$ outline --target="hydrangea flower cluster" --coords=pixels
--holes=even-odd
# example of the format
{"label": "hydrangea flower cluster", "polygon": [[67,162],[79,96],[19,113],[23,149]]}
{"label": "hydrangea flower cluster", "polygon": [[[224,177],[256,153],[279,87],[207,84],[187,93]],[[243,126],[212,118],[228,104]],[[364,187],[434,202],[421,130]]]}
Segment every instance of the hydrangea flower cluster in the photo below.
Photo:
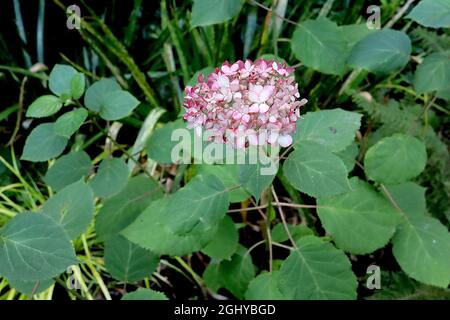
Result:
{"label": "hydrangea flower cluster", "polygon": [[226,62],[205,79],[200,73],[197,84],[193,87],[187,86],[185,90],[185,100],[183,105],[185,109],[184,119],[188,121],[188,128],[194,128],[197,134],[201,135],[203,129],[213,132],[209,139],[218,143],[228,143],[238,148],[243,148],[253,145],[278,144],[283,147],[291,146],[296,128],[296,122],[300,115],[299,108],[307,103],[306,99],[298,100],[300,96],[293,74],[294,69],[285,65],[272,60],[259,59],[254,62],[248,60],[244,62],[240,60],[232,64]]}

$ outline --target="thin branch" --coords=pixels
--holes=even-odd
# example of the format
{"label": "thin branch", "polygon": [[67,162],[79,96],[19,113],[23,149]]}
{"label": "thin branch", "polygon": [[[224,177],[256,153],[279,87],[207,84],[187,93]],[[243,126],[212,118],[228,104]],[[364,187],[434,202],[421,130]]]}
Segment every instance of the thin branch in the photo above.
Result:
{"label": "thin branch", "polygon": [[273,242],[273,245],[279,247],[289,250],[293,250],[295,248],[289,247],[291,246],[284,245],[280,243],[276,242]]}
{"label": "thin branch", "polygon": [[408,9],[410,6],[415,0],[408,0],[398,11],[390,20],[386,23],[385,28],[391,28],[403,15]]}
{"label": "thin branch", "polygon": [[[276,202],[271,202],[271,205],[278,207],[282,207],[301,208],[311,208],[316,209],[320,207],[320,206],[315,205],[299,204],[294,203]],[[268,207],[268,204],[264,205],[246,208],[232,209],[231,209],[226,212],[230,213],[234,213],[246,211],[260,210]]]}
{"label": "thin branch", "polygon": [[384,184],[380,184],[380,186],[383,191],[388,199],[395,208],[400,214],[402,217],[407,218],[403,211],[401,209],[396,202],[393,197],[385,186]]}
{"label": "thin branch", "polygon": [[276,202],[272,202],[272,205],[284,207],[301,208],[319,208],[319,206],[315,205],[298,204],[294,203]]}
{"label": "thin branch", "polygon": [[247,0],[250,4],[255,5],[267,11],[272,13],[275,16],[283,20],[284,21],[294,25],[298,27],[302,27],[300,24],[294,21],[284,17],[275,12],[273,9],[266,6],[254,0]]}
{"label": "thin branch", "polygon": [[19,99],[17,115],[15,127],[12,135],[10,139],[6,145],[8,146],[13,144],[20,129],[20,125],[21,125],[24,108],[24,103],[25,85],[29,77],[25,76],[22,81],[21,84],[20,88]]}
{"label": "thin branch", "polygon": [[269,271],[272,272],[273,270],[273,251],[272,244],[273,244],[271,235],[270,224],[267,220],[266,223],[267,228],[266,229],[267,239],[269,243]]}
{"label": "thin branch", "polygon": [[285,230],[289,238],[295,249],[298,249],[297,245],[291,234],[282,208],[279,202],[278,197],[276,194],[274,187],[272,185],[272,193],[275,200],[277,204],[278,210],[280,214]]}
{"label": "thin branch", "polygon": [[260,245],[265,243],[265,240],[260,240],[260,241],[256,243],[249,248],[245,254],[245,256],[248,256],[252,250],[253,250]]}

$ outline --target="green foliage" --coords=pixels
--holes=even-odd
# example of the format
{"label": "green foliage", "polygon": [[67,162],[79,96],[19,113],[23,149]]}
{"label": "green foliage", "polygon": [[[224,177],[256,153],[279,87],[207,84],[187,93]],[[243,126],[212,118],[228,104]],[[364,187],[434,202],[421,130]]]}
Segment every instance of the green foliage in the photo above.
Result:
{"label": "green foliage", "polygon": [[351,172],[355,165],[356,161],[356,157],[357,157],[359,152],[357,144],[353,142],[343,150],[336,153],[342,160],[347,169],[347,172]]}
{"label": "green foliage", "polygon": [[26,141],[21,158],[21,159],[36,162],[42,162],[58,156],[63,152],[68,142],[68,139],[57,134],[53,123],[45,123],[39,125],[32,130]]}
{"label": "green foliage", "polygon": [[17,279],[8,279],[9,284],[16,290],[29,296],[34,292],[36,294],[44,291],[54,284],[54,280],[52,279],[47,280],[31,281],[24,281]]}
{"label": "green foliage", "polygon": [[172,122],[166,124],[161,128],[156,129],[148,141],[146,148],[148,155],[154,160],[158,161],[159,163],[166,164],[172,163],[172,159],[171,155],[173,148],[180,142],[176,140],[172,142],[172,134],[176,129],[185,128],[184,122],[181,119],[176,121]]}
{"label": "green foliage", "polygon": [[419,175],[425,168],[427,157],[425,146],[421,141],[408,135],[397,134],[390,137],[384,138],[367,151],[364,162],[367,176],[372,180],[383,183],[392,184],[404,182]]}
{"label": "green foliage", "polygon": [[88,175],[92,166],[91,161],[89,156],[86,152],[82,151],[78,151],[76,152],[72,152],[61,157],[50,167],[44,177],[44,181],[57,191],[60,190],[66,186],[75,182]]}
{"label": "green foliage", "polygon": [[436,91],[438,96],[444,97],[448,96],[450,84],[450,50],[445,52],[440,52],[431,54],[425,58],[423,62],[417,68],[414,78],[414,84],[415,88],[418,93],[431,92]]}
{"label": "green foliage", "polygon": [[79,108],[65,113],[57,119],[54,125],[54,129],[57,134],[64,137],[69,138],[79,129],[86,119],[89,113],[83,108]]}
{"label": "green foliage", "polygon": [[332,110],[325,110],[317,112],[308,112],[303,118],[299,120],[299,128],[296,134],[295,147],[299,147],[306,141],[314,142],[319,144],[334,152],[342,151],[354,141],[356,132],[359,129],[361,120],[361,115],[353,112],[349,112],[341,109],[334,109]]}
{"label": "green foliage", "polygon": [[[305,236],[314,234],[313,230],[303,225],[299,225],[293,226],[295,225],[288,224],[288,229],[290,233],[294,240],[297,240]],[[276,242],[283,242],[288,241],[289,237],[283,224],[277,224],[272,230],[272,240]]]}
{"label": "green foliage", "polygon": [[[212,175],[208,175],[202,176],[200,175],[195,177],[184,187],[173,194],[159,201],[159,213],[161,213],[160,220],[165,225],[174,233],[178,235],[194,235],[210,231],[217,227],[218,222],[222,220],[227,210],[229,204],[227,190],[221,181],[216,177]],[[177,215],[175,219],[170,215]]]}
{"label": "green foliage", "polygon": [[238,231],[235,225],[230,217],[226,216],[219,224],[217,232],[211,242],[208,243],[201,251],[209,256],[209,257],[217,259],[230,259],[232,255],[236,252],[238,246],[239,236]]}
{"label": "green foliage", "polygon": [[349,190],[349,185],[347,177],[347,170],[342,160],[337,156],[330,152],[324,147],[316,143],[308,142],[304,142],[297,147],[295,151],[290,154],[283,166],[283,173],[289,182],[297,189],[313,197],[323,197],[343,193]]}
{"label": "green foliage", "polygon": [[238,171],[239,177],[239,181],[243,186],[250,194],[254,196],[257,201],[260,199],[261,194],[265,189],[269,187],[275,177],[276,172],[272,172],[276,170],[270,167],[274,165],[268,157],[261,156],[256,164],[248,163],[243,164],[239,166]]}
{"label": "green foliage", "polygon": [[71,98],[78,99],[83,94],[85,82],[84,74],[77,72],[73,67],[66,65],[56,64],[52,70],[49,77],[49,88],[54,94],[58,96],[64,101]]}
{"label": "green foliage", "polygon": [[92,191],[87,184],[82,181],[80,181],[65,187],[55,195],[46,201],[42,209],[43,213],[54,219],[57,223],[61,224],[68,234],[71,239],[74,239],[84,232],[92,220],[94,211],[93,196]]}
{"label": "green foliage", "polygon": [[196,169],[198,174],[204,175],[208,174],[212,174],[218,177],[224,185],[225,187],[230,189],[229,194],[229,199],[230,203],[241,202],[245,200],[250,197],[249,193],[242,187],[234,188],[239,185],[239,165],[214,165],[202,164],[200,165],[196,165]]}
{"label": "green foliage", "polygon": [[38,118],[50,116],[58,112],[62,108],[63,103],[58,97],[51,95],[45,95],[36,99],[29,107],[26,114],[27,117],[31,117]]}
{"label": "green foliage", "polygon": [[367,254],[385,246],[393,235],[395,231],[396,225],[400,222],[400,218],[398,214],[389,202],[375,191],[370,185],[353,177],[351,180],[351,191],[347,193],[328,198],[320,198],[318,202],[318,213],[323,226],[329,235],[330,234],[338,247],[342,250],[356,254]]}
{"label": "green foliage", "polygon": [[449,39],[450,39],[449,35],[444,33],[442,34],[438,34],[429,29],[424,28],[420,27],[416,27],[411,33],[412,39],[417,40],[422,48],[425,48],[427,52],[432,51],[436,52],[440,52],[450,50],[450,43]]}
{"label": "green foliage", "polygon": [[450,297],[450,289],[443,289],[419,283],[408,277],[402,272],[382,272],[381,275],[383,279],[383,287],[370,297],[371,300],[444,300],[448,300]]}
{"label": "green foliage", "polygon": [[100,197],[104,197],[106,198],[114,195],[121,191],[126,185],[129,177],[129,171],[128,167],[124,161],[120,159],[116,158],[106,159],[101,162],[98,169],[97,173],[94,178],[90,181],[90,185],[94,191],[95,195]]}
{"label": "green foliage", "polygon": [[335,23],[325,18],[315,20],[308,20],[302,23],[295,31],[291,42],[293,52],[298,59],[307,66],[320,71],[326,74],[342,75],[345,70],[348,51],[346,40],[343,30]]}
{"label": "green foliage", "polygon": [[370,34],[357,43],[353,48],[349,57],[349,65],[355,68],[361,68],[375,73],[386,74],[404,67],[408,63],[412,48],[410,39],[404,32],[387,29],[383,29]]}
{"label": "green foliage", "polygon": [[142,247],[161,255],[165,254],[178,256],[181,255],[186,255],[200,250],[204,247],[214,238],[217,228],[201,234],[195,235],[178,235],[171,231],[169,227],[162,222],[163,218],[163,214],[169,214],[160,210],[161,206],[160,201],[155,201],[150,204],[135,221],[121,232],[126,238]]}
{"label": "green foliage", "polygon": [[242,5],[243,1],[241,0],[230,0],[226,1],[216,0],[193,0],[192,15],[190,23],[192,29],[193,28],[199,26],[205,26],[225,22],[233,18],[238,15]]}
{"label": "green foliage", "polygon": [[120,89],[120,87],[114,79],[103,79],[96,82],[87,89],[84,101],[87,108],[93,111],[98,112],[103,119],[108,120],[118,120],[130,114],[140,103],[137,99],[128,92]]}
{"label": "green foliage", "polygon": [[17,279],[23,281],[31,281],[46,280],[60,274],[69,266],[76,263],[76,259],[73,248],[66,232],[62,226],[46,215],[33,213],[20,213],[8,222],[0,232],[0,261],[6,262],[0,265],[0,274],[9,279]]}
{"label": "green foliage", "polygon": [[84,74],[80,73],[78,73],[72,78],[71,83],[71,94],[74,99],[80,99],[83,94],[85,90],[85,78]]}
{"label": "green foliage", "polygon": [[102,106],[100,110],[100,115],[103,119],[108,120],[117,120],[123,118],[127,116],[138,106],[140,102],[133,96],[127,91],[120,90],[118,91],[114,91],[108,94],[105,98]]}
{"label": "green foliage", "polygon": [[132,243],[122,236],[117,235],[108,239],[105,244],[105,266],[114,278],[126,282],[134,282],[143,279],[151,274],[156,268],[159,262],[159,257],[148,251]]}
{"label": "green foliage", "polygon": [[[210,264],[206,270],[210,274],[205,280],[208,285],[214,290],[218,288],[223,287],[227,289],[239,298],[243,298],[250,282],[255,276],[255,268],[252,262],[251,256],[249,255],[244,247],[239,246],[235,254],[231,258],[231,260],[223,260],[218,265]],[[215,272],[208,271],[209,268],[216,268]]]}
{"label": "green foliage", "polygon": [[397,233],[393,239],[393,254],[404,271],[411,277],[424,283],[444,288],[447,288],[450,283],[450,271],[448,267],[450,263],[450,234],[445,226],[444,226],[437,220],[427,216],[423,215],[419,217],[411,216],[405,216],[405,220],[399,228]]}
{"label": "green foliage", "polygon": [[149,289],[144,288],[140,288],[135,291],[127,294],[122,297],[122,300],[168,300],[166,296],[161,292],[156,291]]}
{"label": "green foliage", "polygon": [[96,227],[97,237],[101,240],[105,240],[117,234],[133,222],[152,201],[162,197],[163,192],[157,183],[147,177],[140,175],[130,179],[124,189],[116,195],[106,200],[98,214],[96,221]]}
{"label": "green foliage", "polygon": [[426,202],[425,195],[426,189],[412,182],[405,182],[405,183],[393,185],[386,186],[387,190],[392,196],[395,200],[401,211],[406,212],[412,216],[421,216],[426,210]]}
{"label": "green foliage", "polygon": [[408,15],[407,18],[411,19],[420,24],[426,27],[437,28],[450,28],[450,2],[447,0],[421,0],[411,11]]}
{"label": "green foliage", "polygon": [[279,272],[274,272],[270,273],[263,273],[254,278],[249,284],[244,297],[248,300],[283,300],[284,298],[278,287]]}
{"label": "green foliage", "polygon": [[356,278],[351,270],[351,265],[344,253],[336,248],[331,244],[326,242],[321,239],[314,236],[306,236],[297,241],[297,248],[292,250],[288,258],[283,262],[279,271],[278,281],[280,290],[286,299],[309,299],[313,300],[324,299],[355,299],[357,283]]}
{"label": "green foliage", "polygon": [[86,107],[95,112],[100,112],[105,105],[105,101],[108,95],[116,91],[120,91],[121,89],[118,83],[113,79],[105,78],[107,79],[102,79],[98,81],[93,84],[86,90],[86,94],[84,100]]}

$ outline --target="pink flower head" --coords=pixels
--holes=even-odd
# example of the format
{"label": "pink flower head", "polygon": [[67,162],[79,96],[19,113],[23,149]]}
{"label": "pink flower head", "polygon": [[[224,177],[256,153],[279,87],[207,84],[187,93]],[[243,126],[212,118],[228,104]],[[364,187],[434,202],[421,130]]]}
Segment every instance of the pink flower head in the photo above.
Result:
{"label": "pink flower head", "polygon": [[197,84],[193,87],[187,86],[185,90],[186,95],[183,105],[185,109],[184,119],[188,121],[188,128],[194,128],[196,133],[200,134],[203,129],[212,130],[211,140],[220,143],[229,143],[238,148],[244,148],[249,145],[278,144],[285,148],[293,143],[292,137],[296,129],[296,122],[300,115],[299,108],[307,103],[307,99],[297,100],[300,96],[293,74],[294,69],[285,65],[272,60],[259,59],[253,63],[249,60],[236,62],[232,64],[226,62],[205,80],[203,76],[199,76]]}

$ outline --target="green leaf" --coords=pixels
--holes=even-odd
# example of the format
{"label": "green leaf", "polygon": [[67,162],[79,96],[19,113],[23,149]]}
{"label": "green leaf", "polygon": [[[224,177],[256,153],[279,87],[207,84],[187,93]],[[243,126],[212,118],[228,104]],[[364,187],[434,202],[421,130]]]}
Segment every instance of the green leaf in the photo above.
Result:
{"label": "green leaf", "polygon": [[337,109],[317,111],[318,112],[308,112],[303,118],[299,120],[298,127],[295,137],[295,142],[294,147],[300,146],[305,141],[311,141],[322,145],[331,151],[335,152],[344,150],[347,147],[354,141],[357,129],[359,129],[362,115],[354,112],[347,111],[337,108]]}
{"label": "green leaf", "polygon": [[283,173],[292,186],[301,191],[313,197],[325,197],[343,193],[349,190],[349,183],[347,177],[347,170],[342,160],[337,156],[330,152],[322,146],[318,144],[305,141],[297,147],[295,151],[290,154],[283,166]]}
{"label": "green leaf", "polygon": [[206,175],[204,176],[198,175],[182,188],[162,201],[159,211],[163,213],[160,221],[166,225],[173,233],[182,235],[198,233],[202,233],[215,228],[225,215],[229,205],[228,196],[228,191],[219,179],[213,175]]}
{"label": "green leaf", "polygon": [[415,216],[405,213],[406,217],[405,222],[399,227],[397,232],[393,239],[393,254],[403,271],[414,279],[424,283],[444,288],[448,287],[450,283],[450,234],[445,226],[435,219],[427,216]]}
{"label": "green leaf", "polygon": [[117,82],[113,79],[108,78],[104,78],[91,85],[87,90],[84,99],[85,106],[89,109],[98,112],[100,112],[105,103],[104,102],[107,96],[113,92],[114,92],[122,89]]}
{"label": "green leaf", "polygon": [[215,228],[201,234],[181,236],[174,233],[162,222],[164,215],[174,217],[178,212],[169,212],[164,209],[167,204],[165,198],[151,203],[147,208],[134,222],[121,232],[126,238],[144,248],[146,248],[157,254],[164,255],[183,256],[197,251],[201,249],[214,238],[217,228]]}
{"label": "green leaf", "polygon": [[114,195],[121,191],[127,184],[130,173],[128,167],[124,161],[118,158],[113,158],[111,159],[106,159],[101,162],[97,173],[94,177],[90,182],[90,185],[94,191],[96,196],[106,198]]}
{"label": "green leaf", "polygon": [[0,274],[9,279],[17,279],[23,281],[30,281],[45,280],[57,276],[66,270],[67,267],[76,263],[76,259],[73,248],[65,230],[57,223],[52,219],[42,214],[34,213],[20,213],[10,220],[0,231],[0,262]]}
{"label": "green leaf", "polygon": [[369,29],[366,24],[367,23],[359,23],[355,24],[345,25],[341,26],[341,28],[343,30],[343,34],[345,39],[347,43],[348,49],[349,50],[348,54],[350,54],[351,48],[357,43],[368,35],[374,32],[376,32],[376,29]]}
{"label": "green leaf", "polygon": [[131,178],[126,186],[121,192],[105,201],[96,218],[96,223],[95,227],[98,241],[105,240],[117,234],[133,222],[149,205],[153,201],[163,196],[163,191],[157,183],[148,177],[142,175]]}
{"label": "green leaf", "polygon": [[421,0],[406,17],[413,20],[418,23],[426,27],[435,28],[450,28],[450,1],[446,0]]}
{"label": "green leaf", "polygon": [[144,288],[140,288],[135,291],[127,294],[123,296],[121,300],[168,300],[168,298],[161,292],[155,291],[151,289]]}
{"label": "green leaf", "polygon": [[356,293],[357,283],[355,275],[351,272],[351,265],[348,259],[343,252],[337,249],[330,243],[325,242],[321,239],[314,236],[307,236],[297,240],[297,245],[298,249],[291,251],[290,255],[282,264],[279,273],[279,289],[286,299],[311,300],[338,299],[356,299]]}
{"label": "green leaf", "polygon": [[[450,51],[443,52],[433,53],[427,56],[417,68],[414,77],[414,86],[418,94],[436,91],[439,97],[450,88]],[[441,97],[445,98],[445,95]]]}
{"label": "green leaf", "polygon": [[61,108],[63,104],[59,98],[55,96],[51,95],[45,95],[36,99],[30,106],[27,111],[26,116],[29,117],[40,118],[50,116],[58,112]]}
{"label": "green leaf", "polygon": [[270,273],[266,272],[259,275],[255,278],[249,283],[248,288],[245,294],[245,300],[285,300],[278,287],[278,281],[279,271]]}
{"label": "green leaf", "polygon": [[340,157],[344,163],[347,169],[347,172],[351,172],[353,169],[355,165],[356,161],[356,157],[358,156],[359,152],[357,144],[353,141],[350,145],[343,150],[336,153],[336,155]]}
{"label": "green leaf", "polygon": [[382,288],[368,298],[370,300],[448,300],[450,297],[450,290],[422,284],[410,278],[403,272],[381,271],[382,284]]}
{"label": "green leaf", "polygon": [[54,129],[57,134],[64,137],[69,138],[79,129],[88,116],[88,112],[84,108],[80,108],[67,112],[58,118],[54,125]]}
{"label": "green leaf", "polygon": [[247,158],[244,164],[239,164],[238,171],[239,177],[239,181],[245,189],[253,195],[258,202],[263,191],[269,187],[274,179],[278,168],[274,160],[258,152],[258,158],[255,164],[249,162]]}
{"label": "green leaf", "polygon": [[243,298],[247,289],[249,283],[255,276],[255,268],[252,262],[251,256],[247,252],[246,248],[242,246],[239,246],[237,252],[232,256],[231,260],[227,260],[221,261],[217,272],[221,279],[221,286],[229,290],[234,295],[239,299]]}
{"label": "green leaf", "polygon": [[410,216],[419,217],[424,215],[426,211],[426,204],[425,193],[426,189],[412,182],[406,182],[406,183],[395,185],[387,185],[385,186],[388,191],[395,201],[401,210],[406,213]]}
{"label": "green leaf", "polygon": [[229,216],[225,216],[223,220],[219,224],[219,226],[216,234],[210,243],[203,248],[202,252],[206,254],[211,258],[224,259],[229,259],[236,251],[238,245],[239,235],[235,225],[232,220]]}
{"label": "green leaf", "polygon": [[104,255],[105,259],[105,267],[114,278],[127,283],[142,280],[146,277],[151,275],[155,271],[159,261],[159,257],[149,251],[134,244],[122,236],[117,235],[108,239],[105,244],[105,251]]}
{"label": "green leaf", "polygon": [[392,136],[384,138],[378,142],[367,151],[364,161],[366,175],[372,180],[383,183],[390,184],[402,183],[419,175],[424,170],[427,159],[426,149],[424,143],[412,136],[401,134],[396,134]]}
{"label": "green leaf", "polygon": [[49,88],[55,95],[59,96],[63,96],[72,97],[72,80],[78,73],[72,66],[66,65],[56,64],[52,70],[49,77]]}
{"label": "green leaf", "polygon": [[92,190],[84,181],[79,181],[64,188],[48,200],[47,200],[42,209],[44,213],[54,219],[58,223],[62,225],[71,239],[75,239],[87,229],[93,217],[94,209],[94,202]]}
{"label": "green leaf", "polygon": [[83,95],[85,88],[85,78],[84,74],[80,73],[78,73],[72,78],[71,83],[71,96],[75,99],[79,99]]}
{"label": "green leaf", "polygon": [[337,246],[343,250],[355,254],[367,254],[385,246],[393,235],[397,226],[400,221],[400,217],[393,207],[384,197],[379,194],[368,184],[355,178],[350,179],[352,191],[347,193],[328,198],[322,198],[318,199],[318,214],[326,232],[332,236]]}
{"label": "green leaf", "polygon": [[30,296],[32,293],[37,294],[42,292],[46,290],[56,282],[52,279],[33,281],[24,281],[17,279],[8,279],[8,281],[11,287],[22,293]]}
{"label": "green leaf", "polygon": [[401,31],[386,29],[382,29],[372,33],[365,37],[354,46],[349,57],[349,65],[355,68],[361,68],[375,73],[386,74],[404,67],[408,63],[412,49],[411,45],[411,41],[407,35]]}
{"label": "green leaf", "polygon": [[202,276],[203,279],[208,288],[214,292],[216,292],[221,288],[223,287],[223,282],[221,274],[219,272],[220,267],[220,263],[213,260],[208,264]]}
{"label": "green leaf", "polygon": [[68,140],[67,138],[57,135],[54,129],[54,123],[43,123],[34,128],[26,140],[21,159],[36,162],[40,162],[49,160],[58,156],[63,152],[67,144]]}
{"label": "green leaf", "polygon": [[[180,119],[179,120],[165,124],[164,126],[155,130],[149,139],[146,147],[146,151],[150,158],[162,164],[168,164],[172,163],[172,159],[171,154],[175,146],[182,142],[176,141],[172,141],[171,137],[174,130],[183,128],[184,130],[186,127],[184,120]],[[190,143],[188,145],[190,148]]]}
{"label": "green leaf", "polygon": [[57,191],[60,190],[66,186],[75,182],[88,175],[90,170],[92,166],[89,156],[86,152],[82,151],[75,151],[77,152],[72,152],[57,159],[53,166],[49,168],[44,178],[44,181]]}
{"label": "green leaf", "polygon": [[[288,229],[294,240],[297,240],[305,236],[314,234],[313,230],[304,225],[296,225],[288,224]],[[279,223],[279,224],[275,225],[271,232],[272,232],[272,241],[281,243],[286,241],[290,239],[283,224]]]}
{"label": "green leaf", "polygon": [[316,20],[308,20],[301,23],[301,27],[296,28],[291,41],[292,50],[296,58],[308,67],[312,68],[326,74],[342,75],[345,71],[345,67],[348,51],[343,31],[337,24],[325,18],[321,18]]}
{"label": "green leaf", "polygon": [[100,115],[103,119],[108,120],[117,120],[125,117],[129,115],[140,103],[135,97],[128,92],[123,90],[110,92],[104,99],[103,104],[100,110]]}
{"label": "green leaf", "polygon": [[225,22],[232,19],[238,15],[242,6],[243,0],[229,0],[225,1],[219,0],[194,0],[192,10],[192,14],[190,24],[191,28],[216,24]]}
{"label": "green leaf", "polygon": [[[235,187],[239,184],[239,178],[238,165],[234,164],[217,165],[201,164],[196,166],[197,174],[204,175],[208,174],[212,174],[218,177],[222,182],[226,188],[230,188]],[[231,203],[241,202],[249,198],[250,195],[244,188],[240,187],[229,192],[229,199]]]}

